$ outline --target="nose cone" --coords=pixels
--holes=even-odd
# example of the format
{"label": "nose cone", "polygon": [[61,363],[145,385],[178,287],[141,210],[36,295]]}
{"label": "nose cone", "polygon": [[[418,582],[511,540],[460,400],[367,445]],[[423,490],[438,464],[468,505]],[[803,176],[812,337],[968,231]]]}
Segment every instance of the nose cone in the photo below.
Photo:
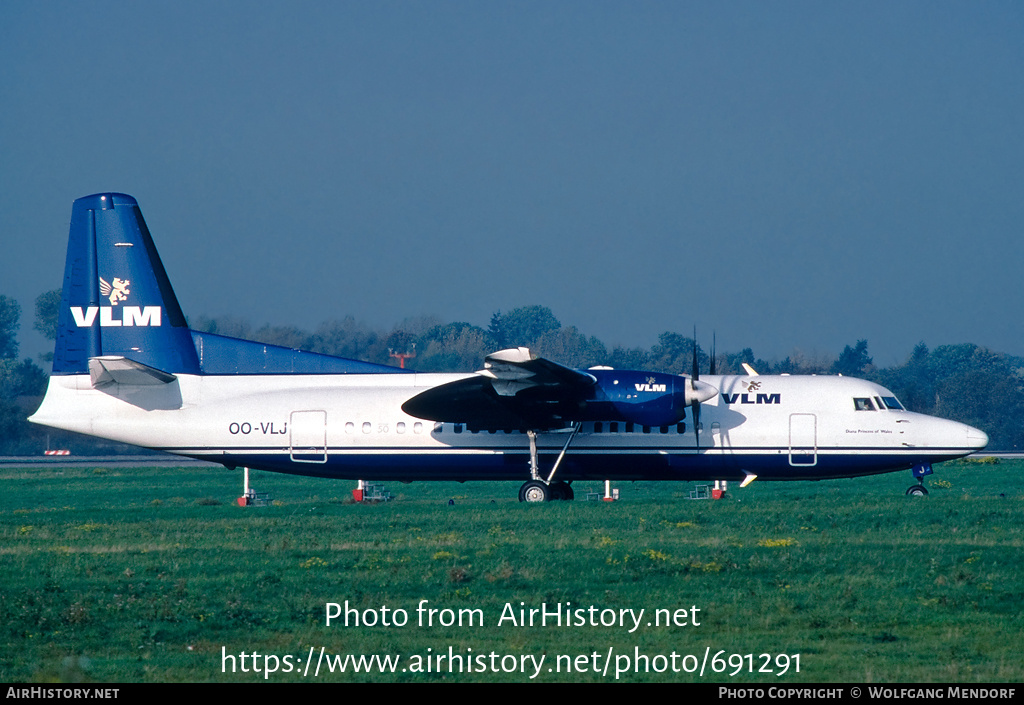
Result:
{"label": "nose cone", "polygon": [[966,434],[967,442],[967,446],[976,450],[980,450],[986,447],[989,441],[988,435],[984,432],[978,429],[968,426]]}
{"label": "nose cone", "polygon": [[685,386],[685,403],[690,404],[695,401],[701,403],[710,399],[717,395],[719,390],[714,386],[700,380],[695,381],[687,377],[684,382]]}
{"label": "nose cone", "polygon": [[[928,448],[950,452],[948,456],[943,453],[944,460],[967,456],[983,449],[989,442],[989,436],[983,431],[957,421],[917,415],[907,412],[906,417],[908,421],[912,419],[916,426],[914,435],[907,434],[908,438],[904,443],[913,447]],[[932,462],[937,462],[937,456],[933,456]]]}

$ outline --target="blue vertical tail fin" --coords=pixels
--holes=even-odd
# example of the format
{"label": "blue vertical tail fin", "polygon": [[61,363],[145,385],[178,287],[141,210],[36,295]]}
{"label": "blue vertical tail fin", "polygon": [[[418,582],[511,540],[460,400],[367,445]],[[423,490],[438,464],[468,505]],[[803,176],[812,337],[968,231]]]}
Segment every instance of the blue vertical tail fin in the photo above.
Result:
{"label": "blue vertical tail fin", "polygon": [[137,203],[133,197],[117,193],[101,193],[77,199],[73,206],[53,368],[53,375],[89,374],[89,358],[120,356],[167,373],[199,374],[200,367],[191,334]]}

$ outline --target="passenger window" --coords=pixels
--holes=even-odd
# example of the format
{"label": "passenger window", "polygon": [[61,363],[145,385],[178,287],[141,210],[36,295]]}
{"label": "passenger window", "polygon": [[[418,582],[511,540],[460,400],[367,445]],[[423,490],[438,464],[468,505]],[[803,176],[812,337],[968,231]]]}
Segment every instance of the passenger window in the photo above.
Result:
{"label": "passenger window", "polygon": [[372,424],[369,422],[364,422],[362,425],[362,431],[365,435],[370,433],[372,428]]}
{"label": "passenger window", "polygon": [[439,433],[443,432],[443,423],[441,422],[435,422],[434,425],[434,432]]}
{"label": "passenger window", "polygon": [[618,433],[618,423],[616,422],[611,422],[609,425],[609,432],[612,433]]}
{"label": "passenger window", "polygon": [[676,432],[679,434],[684,434],[686,430],[686,424],[684,423],[678,423],[676,426]]}
{"label": "passenger window", "polygon": [[625,425],[625,432],[628,433],[633,433],[634,431],[634,423],[632,422],[627,422]]}
{"label": "passenger window", "polygon": [[403,434],[405,431],[406,426],[405,422],[398,422],[396,425],[396,429],[399,434]]}
{"label": "passenger window", "polygon": [[659,431],[663,434],[667,434],[669,431],[669,427],[667,426],[661,426]]}
{"label": "passenger window", "polygon": [[354,433],[354,423],[352,422],[346,422],[345,427],[345,433],[350,434]]}
{"label": "passenger window", "polygon": [[874,411],[875,407],[870,398],[854,398],[855,406],[856,411]]}
{"label": "passenger window", "polygon": [[413,426],[413,429],[414,433],[418,434],[422,433],[423,427],[423,426],[422,422],[415,422]]}
{"label": "passenger window", "polygon": [[457,424],[453,424],[453,427],[454,433],[461,434],[463,431],[463,424],[459,423],[455,423]]}
{"label": "passenger window", "polygon": [[594,425],[594,433],[602,433],[603,431],[603,423],[601,422],[595,422]]}

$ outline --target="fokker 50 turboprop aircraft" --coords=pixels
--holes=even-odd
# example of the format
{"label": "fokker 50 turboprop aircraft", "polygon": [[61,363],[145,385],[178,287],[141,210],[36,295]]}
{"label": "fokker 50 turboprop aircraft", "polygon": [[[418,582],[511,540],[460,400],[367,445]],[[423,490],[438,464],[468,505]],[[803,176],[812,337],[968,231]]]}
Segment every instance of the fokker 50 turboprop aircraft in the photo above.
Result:
{"label": "fokker 50 turboprop aircraft", "polygon": [[524,348],[499,351],[487,357],[484,371],[465,374],[425,374],[189,330],[135,198],[106,192],[76,200],[73,207],[53,372],[44,401],[31,422],[238,467],[333,478],[379,480],[525,480],[518,497],[528,502],[571,498],[573,480],[797,480],[852,477],[912,468],[919,481],[907,493],[924,493],[921,477],[931,472],[931,463],[964,456],[987,445],[986,434],[970,426],[906,411],[888,389],[860,379],[831,376],[729,376],[688,376],[604,368],[577,370],[537,357]]}

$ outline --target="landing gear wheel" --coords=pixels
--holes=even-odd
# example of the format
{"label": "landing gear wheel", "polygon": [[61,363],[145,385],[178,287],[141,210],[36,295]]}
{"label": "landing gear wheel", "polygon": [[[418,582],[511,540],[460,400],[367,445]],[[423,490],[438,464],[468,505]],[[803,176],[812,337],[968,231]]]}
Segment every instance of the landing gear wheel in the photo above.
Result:
{"label": "landing gear wheel", "polygon": [[928,492],[927,488],[922,484],[917,484],[919,485],[914,485],[907,489],[906,494],[908,496],[927,496]]}
{"label": "landing gear wheel", "polygon": [[565,499],[565,495],[564,488],[560,482],[553,482],[548,487],[551,501],[560,501]]}
{"label": "landing gear wheel", "polygon": [[572,501],[574,498],[574,493],[570,485],[567,482],[557,481],[550,484],[549,487],[551,500],[561,500]]}
{"label": "landing gear wheel", "polygon": [[552,497],[551,491],[548,485],[538,480],[531,480],[523,484],[519,492],[519,500],[522,502],[536,503],[549,501]]}

